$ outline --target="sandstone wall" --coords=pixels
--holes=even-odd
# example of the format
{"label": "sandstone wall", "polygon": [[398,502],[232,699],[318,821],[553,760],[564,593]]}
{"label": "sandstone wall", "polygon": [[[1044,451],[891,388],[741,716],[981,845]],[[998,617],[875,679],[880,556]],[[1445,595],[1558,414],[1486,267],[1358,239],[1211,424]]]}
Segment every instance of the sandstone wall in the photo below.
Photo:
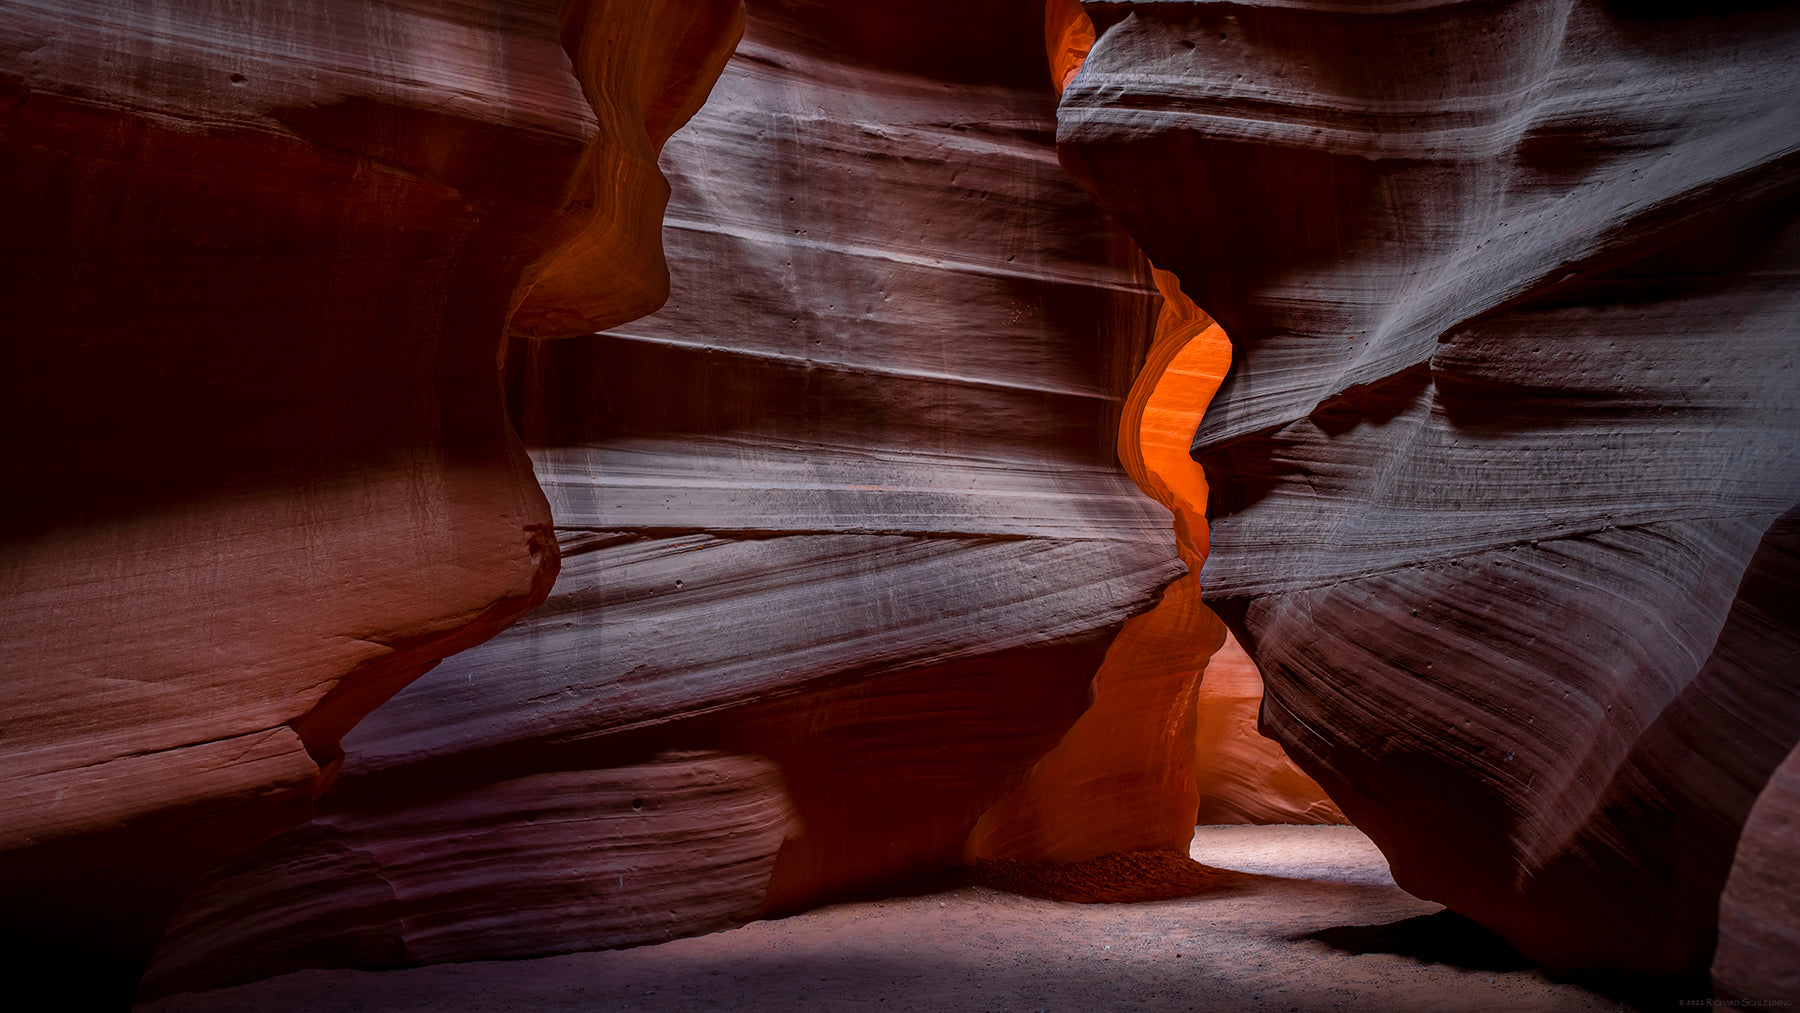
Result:
{"label": "sandstone wall", "polygon": [[1800,499],[1793,327],[1796,299],[1800,19],[1789,9],[1754,4],[1690,15],[1669,5],[1584,3],[1412,4],[1377,10],[1329,3],[1086,3],[1099,35],[1057,111],[1063,161],[1233,340],[1233,368],[1193,442],[1211,482],[1212,546],[1200,580],[1267,679],[1263,724],[1384,849],[1402,886],[1477,918],[1551,969],[1702,976],[1711,960],[1719,898],[1751,805],[1800,734],[1800,685],[1782,639],[1766,637],[1763,560],[1784,574],[1775,519]]}
{"label": "sandstone wall", "polygon": [[[663,312],[591,336],[515,347],[508,369],[515,416],[551,505],[564,566],[546,604],[496,639],[446,662],[393,698],[347,737],[344,771],[315,821],[221,871],[181,915],[147,987],[167,991],[317,964],[373,965],[544,953],[655,940],[907,881],[955,867],[978,818],[1052,750],[1090,703],[1091,685],[1119,631],[1183,572],[1168,512],[1143,494],[1117,462],[1121,408],[1151,338],[1158,298],[1140,254],[1058,167],[1035,0],[974,16],[944,45],[952,5],[753,4],[745,40],[703,110],[664,149],[673,294]],[[589,870],[567,866],[567,833],[545,828],[538,786],[594,778],[620,787],[577,816],[607,864],[653,869],[605,894],[630,909],[598,921],[583,914]],[[772,772],[711,824],[667,791],[671,753]],[[1192,686],[1207,645],[1180,657],[1171,701],[1189,722],[1185,738],[1161,711],[1140,715],[1151,753],[1191,758]],[[473,864],[414,858],[472,833],[509,868],[556,870],[504,882]],[[1091,848],[1141,838],[1142,811],[1091,823]],[[671,807],[680,817],[644,822],[641,851],[604,843],[601,833]],[[737,813],[760,829],[726,853],[695,845],[695,832],[732,833]],[[1191,833],[1194,789],[1186,766],[1175,771],[1173,823]],[[254,926],[256,959],[227,958]],[[1125,774],[1161,786],[1167,775],[1153,766]]]}
{"label": "sandstone wall", "polygon": [[[675,34],[643,4],[549,2],[488,7],[432,3],[21,3],[0,18],[0,176],[14,204],[0,239],[0,292],[8,322],[0,407],[9,441],[0,542],[0,906],[7,911],[0,947],[16,980],[55,980],[75,1002],[127,999],[169,912],[198,872],[216,857],[304,818],[341,761],[338,739],[362,716],[445,656],[488,638],[547,596],[558,567],[549,510],[506,418],[498,365],[506,321],[527,292],[538,318],[565,318],[539,278],[660,278],[655,143],[696,106],[730,47],[741,12],[733,4],[691,5]],[[609,296],[576,313],[618,321],[649,306]],[[630,215],[583,200],[583,186],[598,175]]]}

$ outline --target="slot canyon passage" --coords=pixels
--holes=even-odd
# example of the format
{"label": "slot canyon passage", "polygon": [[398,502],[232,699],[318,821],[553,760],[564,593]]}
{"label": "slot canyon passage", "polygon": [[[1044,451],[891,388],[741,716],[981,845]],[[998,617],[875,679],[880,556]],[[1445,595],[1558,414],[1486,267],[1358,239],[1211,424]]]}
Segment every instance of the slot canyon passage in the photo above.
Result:
{"label": "slot canyon passage", "polygon": [[8,348],[0,699],[0,954],[25,1008],[260,1009],[1645,1009],[1800,1002],[1800,102],[1800,8],[1743,0],[1097,0],[511,0],[0,0],[0,170],[18,199],[0,239]]}

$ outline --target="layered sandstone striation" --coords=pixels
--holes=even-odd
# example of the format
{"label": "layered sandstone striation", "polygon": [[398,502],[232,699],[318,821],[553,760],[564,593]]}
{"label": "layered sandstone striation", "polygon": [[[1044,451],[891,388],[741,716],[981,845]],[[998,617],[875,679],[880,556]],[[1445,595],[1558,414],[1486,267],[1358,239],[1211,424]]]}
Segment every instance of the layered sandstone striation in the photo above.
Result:
{"label": "layered sandstone striation", "polygon": [[[347,737],[343,772],[313,821],[224,869],[189,903],[150,977],[154,992],[198,987],[299,966],[380,966],[632,944],[892,885],[956,866],[981,815],[1021,782],[1113,684],[1148,683],[1156,709],[1122,715],[1125,738],[1090,756],[1143,789],[1150,809],[1123,810],[1102,793],[1052,814],[1102,852],[1134,844],[1153,820],[1158,841],[1192,836],[1192,685],[1208,648],[1189,611],[1148,612],[1184,570],[1169,516],[1119,465],[1121,417],[1154,332],[1159,297],[1140,254],[1057,165],[1036,0],[964,12],[959,5],[752,3],[746,37],[703,109],[663,150],[672,295],[663,312],[582,338],[514,346],[508,366],[514,413],[555,516],[563,570],[546,604],[496,639],[449,660],[392,699]],[[504,886],[472,863],[419,864],[412,855],[474,832],[513,869],[562,864],[564,838],[543,831],[542,802],[507,786],[592,777],[620,787],[583,820],[615,827],[625,801],[668,807],[660,757],[697,753],[767,766],[780,788],[742,811],[760,821],[722,876],[693,833],[735,833],[731,812],[654,824],[641,854],[687,866],[688,895],[637,901],[604,925],[579,913],[580,897],[541,878]],[[254,960],[230,955],[250,926],[261,926]],[[1166,593],[1192,601],[1191,580]]]}
{"label": "layered sandstone striation", "polygon": [[619,768],[538,773],[443,790],[373,815],[326,815],[213,872],[205,889],[216,905],[192,904],[173,925],[146,987],[170,980],[248,981],[310,966],[367,966],[440,962],[478,954],[495,959],[650,943],[752,920],[792,816],[779,773],[770,761],[718,753],[665,754]]}
{"label": "layered sandstone striation", "polygon": [[[15,204],[0,244],[9,359],[0,405],[11,440],[0,546],[0,656],[0,904],[8,912],[0,949],[21,973],[114,999],[127,997],[172,907],[198,872],[219,855],[303,819],[340,764],[339,738],[365,714],[444,657],[490,637],[547,595],[558,568],[549,509],[507,420],[497,364],[509,315],[524,300],[539,334],[566,320],[621,320],[647,309],[661,276],[655,144],[695,107],[733,44],[736,4],[693,5],[677,19],[649,3],[520,3],[498,8],[353,0],[330,4],[22,3],[0,18],[0,175]],[[618,277],[650,297],[605,296],[568,309],[554,281],[577,280],[583,293]]]}
{"label": "layered sandstone striation", "polygon": [[1386,852],[1403,887],[1474,917],[1550,968],[1694,977],[1708,970],[1726,878],[1764,876],[1781,838],[1765,829],[1740,836],[1761,793],[1756,828],[1776,825],[1782,800],[1769,778],[1800,737],[1800,685],[1786,644],[1794,625],[1767,590],[1793,577],[1777,517],[1800,500],[1800,387],[1794,371],[1800,191],[1800,15],[1767,5],[1692,16],[1661,5],[1581,3],[1413,4],[1374,9],[1327,3],[1086,3],[1100,31],[1057,111],[1062,160],[1233,340],[1233,366],[1193,443],[1211,481],[1212,550],[1200,579],[1268,682],[1262,722]]}
{"label": "layered sandstone striation", "polygon": [[1800,993],[1800,965],[1793,956],[1800,951],[1800,831],[1800,750],[1798,746],[1774,773],[1749,813],[1720,902],[1718,944],[1711,967],[1714,987],[1719,998],[1764,1002]]}
{"label": "layered sandstone striation", "polygon": [[[1183,296],[1171,275],[1151,272],[1162,299],[1152,340],[1120,413],[1116,454],[1137,487],[1175,514],[1176,551],[1188,572],[1168,587],[1152,613],[1132,619],[1117,635],[1094,679],[1091,704],[1023,782],[983,813],[964,848],[965,861],[1048,863],[1060,866],[1121,852],[1179,852],[1193,832],[1197,798],[1193,766],[1197,687],[1203,665],[1225,635],[1221,622],[1199,603],[1199,587],[1193,576],[1204,557],[1204,479],[1181,450],[1229,364],[1229,344],[1211,320]],[[1053,4],[1046,8],[1044,38],[1051,79],[1059,94],[1078,69],[1091,33],[1079,13]]]}

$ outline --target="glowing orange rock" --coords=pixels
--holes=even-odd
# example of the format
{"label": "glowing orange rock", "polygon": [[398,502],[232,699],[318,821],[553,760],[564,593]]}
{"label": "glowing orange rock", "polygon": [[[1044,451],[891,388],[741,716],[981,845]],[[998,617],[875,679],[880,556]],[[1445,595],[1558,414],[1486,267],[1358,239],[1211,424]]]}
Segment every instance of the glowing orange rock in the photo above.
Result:
{"label": "glowing orange rock", "polygon": [[1198,694],[1194,768],[1200,799],[1198,824],[1261,823],[1346,823],[1343,813],[1316,782],[1297,767],[1277,742],[1258,733],[1257,724],[1264,692],[1261,674],[1236,640],[1228,635],[1223,646],[1208,659]]}
{"label": "glowing orange rock", "polygon": [[1181,849],[1192,836],[1196,799],[1192,768],[1195,692],[1206,657],[1224,641],[1224,625],[1200,603],[1196,575],[1204,555],[1205,478],[1185,453],[1189,436],[1230,362],[1230,348],[1222,330],[1181,295],[1172,278],[1158,271],[1156,281],[1165,298],[1152,347],[1123,408],[1118,441],[1120,462],[1139,487],[1176,512],[1178,551],[1190,572],[1169,585],[1155,610],[1129,621],[1112,644],[1094,682],[1094,703],[1023,785],[983,815],[964,852],[969,859],[1010,858],[1070,863],[1115,851]]}
{"label": "glowing orange rock", "polygon": [[590,333],[654,312],[669,296],[669,279],[661,244],[662,220],[670,189],[656,163],[665,141],[701,107],[743,31],[746,11],[738,0],[713,0],[697,4],[591,1],[566,3],[559,12],[561,35],[587,100],[598,115],[601,128],[590,141],[564,213],[564,225],[574,235],[553,248],[537,266],[509,325],[514,332],[535,337],[557,337]]}
{"label": "glowing orange rock", "polygon": [[1719,13],[1649,4],[1349,5],[1161,1],[1087,4],[1102,31],[1058,106],[1059,158],[1233,336],[1235,365],[1194,440],[1212,482],[1206,599],[1231,625],[1267,680],[1262,723],[1383,850],[1400,885],[1481,922],[1548,969],[1655,975],[1698,988],[1717,949],[1721,987],[1753,996],[1783,977],[1762,958],[1793,916],[1753,900],[1783,881],[1777,769],[1800,738],[1800,679],[1793,661],[1793,504],[1800,499],[1793,325],[1800,231],[1792,184],[1796,11],[1767,4]]}
{"label": "glowing orange rock", "polygon": [[[1297,770],[1276,743],[1255,734],[1261,680],[1245,681],[1240,670],[1224,692],[1207,693],[1200,675],[1227,636],[1222,622],[1201,603],[1198,573],[1208,550],[1206,478],[1189,453],[1192,435],[1231,365],[1231,345],[1226,333],[1185,295],[1173,273],[1152,269],[1162,300],[1154,341],[1123,408],[1118,439],[1119,460],[1138,486],[1173,513],[1179,553],[1189,572],[1168,587],[1156,609],[1125,624],[1095,678],[1093,705],[1020,787],[983,815],[965,850],[966,857],[1072,862],[1120,850],[1186,850],[1203,796],[1210,803],[1205,815],[1220,822],[1290,817],[1299,822],[1342,821],[1318,785]],[[1048,0],[1044,38],[1058,92],[1072,80],[1094,39],[1093,24],[1074,0]],[[1196,772],[1225,783],[1196,782]]]}
{"label": "glowing orange rock", "polygon": [[1047,0],[1045,7],[1044,42],[1056,91],[1060,94],[1079,70],[1096,38],[1093,22],[1082,9],[1078,0]]}
{"label": "glowing orange rock", "polygon": [[[714,928],[719,909],[740,917],[893,886],[956,866],[973,826],[1077,721],[1110,643],[1182,573],[1167,515],[1128,479],[1115,454],[1120,408],[1152,332],[1157,301],[1136,251],[1056,165],[1037,24],[982,4],[941,45],[897,45],[944,36],[944,22],[914,0],[755,8],[742,45],[704,109],[668,143],[670,302],[661,312],[600,334],[525,345],[516,371],[520,427],[555,515],[563,568],[546,606],[411,684],[345,739],[347,758],[319,819],[262,845],[193,897],[153,974],[157,988],[179,989],[311,962],[381,963],[385,938],[414,959],[464,959],[566,950],[561,891],[485,879],[482,890],[442,889],[408,865],[410,843],[451,837],[461,818],[515,869],[538,847],[547,868],[566,864],[517,781],[588,773],[620,786],[654,778],[645,756],[699,750],[775,763],[794,818],[783,833],[756,837],[758,876],[723,877],[680,833],[658,834],[627,859],[671,869],[670,887],[704,885],[709,905],[627,892],[601,946]],[[380,889],[393,868],[415,903],[395,932]],[[1130,771],[1172,769],[1160,760],[1192,754],[1156,740]],[[1157,810],[1191,825],[1192,785],[1183,804]],[[450,790],[511,810],[450,804]],[[483,922],[483,933],[438,932],[465,920]]]}

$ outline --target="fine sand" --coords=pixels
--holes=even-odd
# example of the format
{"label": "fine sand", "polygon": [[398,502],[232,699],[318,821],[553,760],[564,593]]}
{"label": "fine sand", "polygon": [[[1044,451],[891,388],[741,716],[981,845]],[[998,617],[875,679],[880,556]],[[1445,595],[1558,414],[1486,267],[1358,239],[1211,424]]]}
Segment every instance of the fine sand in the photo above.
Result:
{"label": "fine sand", "polygon": [[[306,971],[232,989],[168,997],[137,1011],[535,1011],[854,1011],[954,1010],[1055,1013],[1099,1011],[1520,1011],[1619,1010],[1622,1003],[1575,985],[1554,982],[1473,926],[1397,889],[1379,852],[1351,826],[1199,827],[1191,856],[1217,871],[1186,880],[1185,897],[1125,903],[1074,903],[1034,898],[977,885],[958,885],[921,895],[837,904],[790,917],[654,946],[521,961],[468,963],[379,972]],[[1083,876],[1075,895],[1090,896],[1095,881],[1121,875],[1116,864]],[[1041,893],[1032,883],[1009,882],[1005,870],[982,879]]]}

